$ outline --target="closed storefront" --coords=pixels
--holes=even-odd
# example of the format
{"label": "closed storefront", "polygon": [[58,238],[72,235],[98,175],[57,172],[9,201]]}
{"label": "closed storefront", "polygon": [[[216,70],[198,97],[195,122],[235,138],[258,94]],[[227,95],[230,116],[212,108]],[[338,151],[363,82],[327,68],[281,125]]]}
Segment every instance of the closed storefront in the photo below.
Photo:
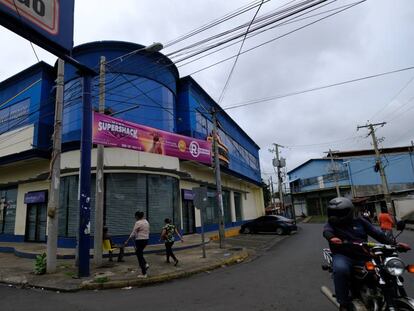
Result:
{"label": "closed storefront", "polygon": [[[159,233],[164,223],[164,218],[171,218],[180,227],[179,192],[178,181],[175,177],[153,174],[121,173],[106,173],[105,181],[104,223],[108,228],[112,235],[128,235],[135,222],[134,213],[139,210],[145,212],[146,216],[150,223],[152,233]],[[78,193],[78,176],[68,176],[62,177],[61,185],[62,189],[60,198],[61,206],[59,214],[59,235],[63,237],[75,237],[78,229],[78,216],[79,212]],[[93,189],[91,196],[91,223],[93,224],[95,197],[94,191],[95,179],[93,175],[91,189]],[[91,225],[92,230],[91,234],[93,234],[93,225]]]}
{"label": "closed storefront", "polygon": [[14,234],[16,211],[17,188],[10,188],[8,189],[0,189],[0,233],[5,234]]}

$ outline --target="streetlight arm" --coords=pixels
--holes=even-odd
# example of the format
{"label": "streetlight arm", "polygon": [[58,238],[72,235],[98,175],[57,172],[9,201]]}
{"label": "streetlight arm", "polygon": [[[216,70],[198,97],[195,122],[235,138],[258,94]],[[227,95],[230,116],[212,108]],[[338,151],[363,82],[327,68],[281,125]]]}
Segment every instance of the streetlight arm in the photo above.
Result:
{"label": "streetlight arm", "polygon": [[144,51],[150,52],[153,53],[161,51],[164,47],[162,43],[158,42],[155,42],[151,44],[142,48],[135,50],[134,50],[130,52],[113,59],[105,63],[108,64],[109,64],[119,59],[122,61],[127,58],[139,52]]}

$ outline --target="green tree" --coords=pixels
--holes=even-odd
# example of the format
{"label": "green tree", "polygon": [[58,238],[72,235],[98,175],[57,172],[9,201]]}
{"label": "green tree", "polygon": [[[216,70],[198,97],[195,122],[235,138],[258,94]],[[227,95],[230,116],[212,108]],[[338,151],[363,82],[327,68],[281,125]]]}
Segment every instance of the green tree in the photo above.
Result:
{"label": "green tree", "polygon": [[271,192],[268,185],[262,180],[263,197],[264,201],[265,207],[269,206],[271,202]]}

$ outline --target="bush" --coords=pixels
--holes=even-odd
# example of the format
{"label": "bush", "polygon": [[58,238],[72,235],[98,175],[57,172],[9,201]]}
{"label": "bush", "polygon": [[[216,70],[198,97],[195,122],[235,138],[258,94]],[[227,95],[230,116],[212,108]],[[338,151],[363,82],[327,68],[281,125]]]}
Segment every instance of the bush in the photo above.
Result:
{"label": "bush", "polygon": [[38,275],[41,275],[46,273],[46,253],[42,253],[44,254],[38,255],[36,257],[35,262],[34,273]]}

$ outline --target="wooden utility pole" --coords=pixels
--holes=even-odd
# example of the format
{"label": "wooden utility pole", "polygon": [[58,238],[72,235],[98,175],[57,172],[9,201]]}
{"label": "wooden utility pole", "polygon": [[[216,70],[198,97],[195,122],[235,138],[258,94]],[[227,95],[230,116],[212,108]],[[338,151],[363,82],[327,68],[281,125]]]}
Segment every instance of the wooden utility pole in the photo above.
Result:
{"label": "wooden utility pole", "polygon": [[218,210],[219,228],[219,240],[220,248],[224,248],[224,240],[225,236],[224,223],[224,216],[223,201],[222,194],[221,175],[219,155],[218,146],[218,133],[217,116],[217,112],[215,109],[212,111],[213,125],[213,141],[214,161],[214,165],[216,181],[216,193]]}
{"label": "wooden utility pole", "polygon": [[[102,257],[103,223],[104,199],[104,146],[98,143],[97,150],[96,179],[96,185],[95,216],[94,248],[94,261],[97,266],[102,266]],[[100,60],[100,68],[99,91],[99,113],[104,113],[105,109],[105,65],[106,59],[103,55]]]}
{"label": "wooden utility pole", "polygon": [[373,143],[373,145],[376,157],[376,162],[380,173],[382,185],[383,193],[386,202],[389,210],[391,206],[394,216],[395,216],[395,209],[391,201],[391,197],[389,191],[388,185],[384,168],[381,160],[381,156],[380,152],[378,148],[378,141],[375,134],[375,127],[381,126],[382,127],[387,123],[385,122],[381,122],[383,123],[379,123],[373,124],[372,123],[362,126],[358,126],[357,129],[358,130],[361,128],[368,128],[369,130],[368,136],[371,135]]}
{"label": "wooden utility pole", "polygon": [[337,197],[339,197],[341,196],[339,187],[337,171],[335,162],[334,161],[333,154],[331,149],[330,148],[328,153],[331,161],[332,171],[334,175],[335,186],[337,195]]}
{"label": "wooden utility pole", "polygon": [[60,184],[61,147],[62,127],[63,96],[64,88],[64,62],[62,59],[58,59],[58,64],[56,85],[55,117],[53,139],[53,149],[51,163],[51,178],[49,198],[47,210],[48,223],[47,246],[46,267],[47,273],[52,273],[56,271],[57,249],[58,227],[59,196]]}
{"label": "wooden utility pole", "polygon": [[268,150],[271,152],[275,152],[275,157],[273,160],[273,167],[277,168],[278,186],[279,198],[282,209],[283,207],[284,209],[283,187],[283,182],[281,172],[281,168],[285,166],[284,159],[281,159],[279,155],[279,147],[283,148],[283,146],[279,144],[275,143],[273,144],[276,148]]}

